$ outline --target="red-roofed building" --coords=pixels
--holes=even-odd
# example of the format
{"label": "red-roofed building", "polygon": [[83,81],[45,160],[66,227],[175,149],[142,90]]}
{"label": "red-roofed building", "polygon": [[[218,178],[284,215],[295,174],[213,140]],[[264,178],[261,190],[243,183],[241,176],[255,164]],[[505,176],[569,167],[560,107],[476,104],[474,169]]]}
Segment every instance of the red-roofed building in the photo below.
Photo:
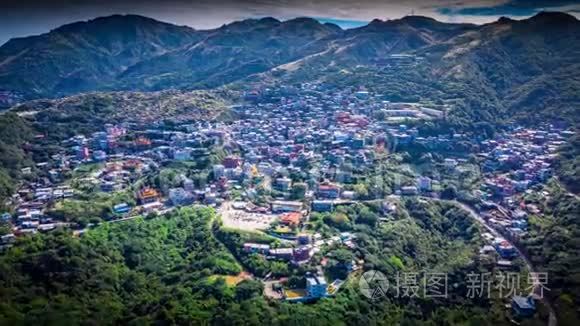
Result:
{"label": "red-roofed building", "polygon": [[147,187],[148,188],[145,188],[140,191],[138,196],[140,201],[142,204],[146,204],[154,202],[158,200],[159,196],[158,192],[155,189]]}
{"label": "red-roofed building", "polygon": [[300,222],[302,216],[301,213],[295,212],[291,212],[285,214],[281,216],[280,221],[280,223],[290,226],[298,226]]}
{"label": "red-roofed building", "polygon": [[321,198],[334,199],[338,198],[340,195],[340,187],[336,185],[332,184],[320,184],[318,187],[317,194],[316,192],[317,197]]}

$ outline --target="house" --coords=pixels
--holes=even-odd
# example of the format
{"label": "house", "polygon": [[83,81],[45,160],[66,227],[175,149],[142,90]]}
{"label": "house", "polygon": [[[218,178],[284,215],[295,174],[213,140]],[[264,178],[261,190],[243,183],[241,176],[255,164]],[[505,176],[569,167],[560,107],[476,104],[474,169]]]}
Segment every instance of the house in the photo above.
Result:
{"label": "house", "polygon": [[272,257],[276,259],[287,260],[291,260],[293,257],[294,252],[293,248],[280,248],[276,249],[270,249],[269,253]]}
{"label": "house", "polygon": [[359,99],[363,100],[367,100],[369,97],[369,92],[367,91],[359,91],[355,93],[355,96]]}
{"label": "house", "polygon": [[1,214],[1,215],[0,219],[4,221],[10,221],[12,217],[10,213],[5,213]]}
{"label": "house", "polygon": [[189,192],[193,192],[194,190],[194,184],[193,180],[192,180],[188,178],[184,178],[183,183],[182,181],[183,187],[184,189]]}
{"label": "house", "polygon": [[300,212],[303,208],[303,206],[301,202],[297,201],[275,201],[270,204],[272,205],[271,206],[272,212],[276,213],[287,212]]}
{"label": "house", "polygon": [[310,248],[306,247],[305,245],[294,250],[293,255],[293,261],[297,263],[305,262],[309,260],[311,256],[311,252]]}
{"label": "house", "polygon": [[0,238],[0,242],[1,244],[5,244],[12,243],[16,241],[16,237],[13,233],[9,233],[9,234],[2,235]]}
{"label": "house", "polygon": [[113,208],[114,213],[119,214],[124,214],[129,212],[131,208],[130,207],[127,203],[122,203],[115,205]]}
{"label": "house", "polygon": [[25,221],[20,224],[20,225],[22,229],[37,229],[39,224],[39,222],[37,221]]}
{"label": "house", "polygon": [[496,251],[494,247],[490,245],[485,245],[480,249],[480,253],[483,254],[488,254],[492,253]]}
{"label": "house", "polygon": [[458,163],[457,160],[451,158],[447,158],[445,159],[444,160],[444,166],[449,169],[452,169],[456,167]]}
{"label": "house", "polygon": [[514,247],[508,242],[504,240],[503,241],[494,243],[496,249],[498,253],[502,258],[507,259],[513,258],[513,257],[517,255],[517,253]]}
{"label": "house", "polygon": [[336,174],[335,178],[337,182],[344,183],[351,183],[353,178],[353,173],[350,171],[346,171],[340,170],[336,172]]}
{"label": "house", "polygon": [[163,208],[164,207],[162,203],[158,201],[152,201],[154,202],[149,202],[145,204],[142,205],[143,212],[146,213],[156,212]]}
{"label": "house", "polygon": [[106,181],[104,182],[102,182],[100,186],[101,187],[101,191],[106,192],[111,192],[115,190],[115,184],[114,182]]}
{"label": "house", "polygon": [[418,190],[417,187],[413,186],[404,186],[402,187],[401,188],[401,193],[404,195],[416,195],[418,194]]}
{"label": "house", "polygon": [[107,155],[104,151],[100,150],[98,150],[93,152],[93,159],[98,162],[103,161],[105,161],[107,157]]}
{"label": "house", "polygon": [[327,296],[327,284],[323,277],[319,276],[314,276],[312,277],[308,277],[306,278],[307,284],[307,296],[310,298],[321,298]]}
{"label": "house", "polygon": [[333,201],[327,200],[313,200],[311,206],[312,210],[316,212],[329,212],[333,210],[334,206]]}
{"label": "house", "polygon": [[147,187],[139,191],[138,195],[139,201],[140,199],[141,204],[146,204],[156,202],[159,196],[158,192],[155,189]]}
{"label": "house", "polygon": [[291,184],[291,179],[284,177],[285,178],[280,178],[276,179],[275,187],[277,190],[285,192],[290,190]]}
{"label": "house", "polygon": [[293,227],[295,227],[299,225],[302,217],[301,213],[295,212],[290,212],[285,214],[280,217],[280,223],[286,225]]}
{"label": "house", "polygon": [[174,149],[173,154],[173,158],[178,161],[184,161],[191,160],[192,149],[190,148],[184,148],[182,149]]}
{"label": "house", "polygon": [[169,198],[172,204],[175,205],[189,205],[193,203],[194,199],[192,193],[189,192],[182,188],[173,188],[169,190]]}
{"label": "house", "polygon": [[418,187],[421,191],[431,191],[432,189],[432,180],[428,177],[420,177],[417,179]]}
{"label": "house", "polygon": [[318,186],[318,189],[316,194],[318,198],[332,199],[336,199],[339,198],[340,194],[340,187],[336,185],[330,184],[322,184]]}
{"label": "house", "polygon": [[56,229],[57,225],[53,223],[48,223],[50,224],[39,224],[37,229],[41,232],[45,232],[50,231]]}
{"label": "house", "polygon": [[503,270],[511,270],[516,269],[515,266],[512,261],[508,260],[501,259],[496,262],[496,264],[498,269]]}
{"label": "house", "polygon": [[209,205],[215,204],[217,201],[217,196],[215,193],[211,192],[206,192],[204,200],[203,199],[204,204]]}
{"label": "house", "polygon": [[306,233],[302,233],[298,235],[297,240],[298,244],[302,245],[306,245],[310,243],[311,241],[311,235]]}
{"label": "house", "polygon": [[523,317],[530,317],[534,315],[536,311],[535,303],[532,296],[525,297],[521,296],[514,296],[511,303],[512,311],[516,316]]}
{"label": "house", "polygon": [[222,163],[224,167],[230,169],[234,169],[240,166],[241,164],[241,158],[233,156],[229,156],[225,158],[224,159]]}
{"label": "house", "polygon": [[354,200],[356,196],[356,193],[353,191],[343,191],[341,195],[342,198],[348,200]]}
{"label": "house", "polygon": [[396,204],[394,202],[390,201],[384,201],[382,204],[382,210],[383,214],[388,214],[396,212],[397,208]]}
{"label": "house", "polygon": [[232,207],[237,210],[247,209],[245,208],[250,206],[245,202],[240,201],[236,201],[232,203]]}
{"label": "house", "polygon": [[267,255],[270,251],[270,246],[265,244],[249,243],[244,243],[243,248],[244,252],[249,253],[258,253]]}

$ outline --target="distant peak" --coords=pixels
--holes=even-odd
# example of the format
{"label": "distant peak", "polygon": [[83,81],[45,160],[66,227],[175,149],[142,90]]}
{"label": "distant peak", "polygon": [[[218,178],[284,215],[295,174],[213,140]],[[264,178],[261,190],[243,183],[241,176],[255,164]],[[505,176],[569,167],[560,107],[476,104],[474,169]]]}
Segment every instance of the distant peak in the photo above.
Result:
{"label": "distant peak", "polygon": [[412,22],[436,22],[438,21],[431,17],[416,15],[409,15],[401,18],[401,21]]}
{"label": "distant peak", "polygon": [[499,18],[497,22],[500,23],[504,24],[509,23],[515,22],[514,21],[514,20],[508,17],[503,16]]}
{"label": "distant peak", "polygon": [[333,30],[338,31],[342,31],[343,29],[338,25],[333,23],[327,22],[323,24],[325,26]]}
{"label": "distant peak", "polygon": [[281,21],[275,18],[271,17],[264,17],[259,20],[259,22],[267,24],[276,24],[281,23]]}
{"label": "distant peak", "polygon": [[318,31],[323,30],[328,32],[335,33],[342,31],[340,27],[334,24],[322,23],[318,20],[313,18],[307,17],[298,17],[282,22],[283,26],[293,29],[298,29],[312,31]]}
{"label": "distant peak", "polygon": [[557,24],[561,23],[565,23],[578,22],[578,20],[573,15],[563,12],[554,12],[542,11],[528,19],[531,21],[549,23]]}
{"label": "distant peak", "polygon": [[374,26],[382,25],[405,24],[414,27],[424,27],[431,26],[440,22],[430,17],[415,15],[409,15],[401,18],[395,19],[388,19],[384,21],[379,19],[375,19],[368,24],[371,25],[376,25]]}
{"label": "distant peak", "polygon": [[310,24],[316,24],[316,25],[320,24],[318,20],[308,17],[298,17],[285,21],[285,23],[291,23]]}
{"label": "distant peak", "polygon": [[266,17],[257,19],[255,18],[250,18],[239,21],[235,21],[231,23],[223,25],[221,28],[234,29],[241,28],[245,29],[246,28],[252,28],[258,26],[276,26],[282,23],[278,19],[271,17]]}
{"label": "distant peak", "polygon": [[165,24],[169,25],[168,23],[164,23],[148,17],[137,15],[131,14],[127,15],[115,14],[116,15],[105,16],[99,17],[85,21],[81,21],[75,22],[68,24],[62,25],[54,30],[63,32],[68,31],[72,31],[80,27],[85,26],[97,26],[110,24],[117,25],[123,25],[127,24],[131,25],[142,24],[146,23],[147,24]]}

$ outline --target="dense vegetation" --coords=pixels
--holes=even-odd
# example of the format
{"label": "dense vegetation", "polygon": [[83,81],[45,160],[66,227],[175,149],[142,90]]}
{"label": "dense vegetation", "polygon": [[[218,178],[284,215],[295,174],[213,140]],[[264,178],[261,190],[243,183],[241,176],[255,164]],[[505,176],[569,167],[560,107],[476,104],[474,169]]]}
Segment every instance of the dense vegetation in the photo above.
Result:
{"label": "dense vegetation", "polygon": [[571,191],[575,193],[580,193],[580,134],[576,133],[573,137],[568,140],[560,149],[558,158],[556,162],[556,172],[559,178],[567,187]]}
{"label": "dense vegetation", "polygon": [[158,123],[164,121],[188,121],[202,118],[207,119],[216,118],[225,108],[227,103],[225,99],[230,94],[226,92],[194,91],[187,92],[171,91],[145,93],[135,92],[106,92],[90,93],[53,100],[40,100],[28,102],[13,108],[14,112],[25,112],[30,114],[29,118],[43,133],[52,138],[61,139],[79,134],[88,134],[95,131],[102,130],[106,123],[135,122]]}
{"label": "dense vegetation", "polygon": [[32,162],[28,154],[24,149],[25,145],[33,136],[32,130],[26,121],[13,113],[0,114],[0,210],[5,201],[13,192],[17,188],[18,181],[21,176],[21,168],[31,166]]}
{"label": "dense vegetation", "polygon": [[548,294],[555,303],[561,325],[570,325],[577,324],[580,319],[577,308],[580,304],[580,244],[578,240],[580,236],[580,199],[570,194],[556,182],[551,182],[546,189],[550,194],[546,201],[539,202],[531,196],[526,200],[539,205],[544,212],[543,217],[534,216],[530,219],[531,225],[529,238],[524,244],[534,264],[541,267],[541,269],[549,273],[549,290]]}
{"label": "dense vegetation", "polygon": [[[474,322],[487,326],[503,319],[501,311],[489,303],[475,303],[456,295],[446,299],[397,299],[392,297],[372,302],[362,296],[354,283],[348,283],[336,298],[325,299],[311,305],[270,302],[261,297],[262,283],[252,280],[246,280],[233,287],[227,285],[219,275],[236,275],[242,268],[230,253],[213,235],[211,224],[214,212],[208,208],[184,208],[165,216],[120,223],[108,223],[88,231],[79,238],[63,231],[23,238],[0,258],[0,324],[175,324],[244,324],[299,325],[309,324],[334,325],[376,323],[426,325]],[[352,226],[360,237],[360,249],[354,254],[365,259],[365,268],[377,268],[392,277],[396,271],[418,271],[427,268],[450,272],[450,282],[460,279],[466,271],[474,268],[468,257],[476,248],[478,232],[466,214],[450,205],[413,201],[406,204],[394,221],[383,224],[373,232],[357,214],[367,214],[364,207],[351,208],[346,211],[356,222]],[[333,255],[339,262],[341,253]]]}
{"label": "dense vegetation", "polygon": [[214,274],[236,274],[241,270],[236,262],[211,235],[209,225],[214,213],[209,209],[183,209],[167,218],[163,217],[151,220],[140,219],[129,223],[106,224],[88,232],[79,239],[64,231],[57,232],[46,235],[21,239],[17,246],[2,256],[0,264],[0,282],[2,302],[0,306],[0,324],[52,324],[56,325],[90,323],[103,324],[133,322],[163,321],[169,323],[200,323],[213,315],[212,310],[219,309],[221,296],[230,296],[232,300],[235,293],[227,290],[223,283],[206,281],[207,277]]}

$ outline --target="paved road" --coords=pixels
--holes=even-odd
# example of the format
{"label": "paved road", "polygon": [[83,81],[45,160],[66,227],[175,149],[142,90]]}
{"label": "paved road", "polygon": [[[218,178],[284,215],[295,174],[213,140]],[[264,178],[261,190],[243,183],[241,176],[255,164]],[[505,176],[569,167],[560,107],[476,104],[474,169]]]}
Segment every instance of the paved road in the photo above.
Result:
{"label": "paved road", "polygon": [[[438,199],[429,197],[424,197],[427,199],[451,203],[456,205],[465,210],[479,223],[486,228],[489,232],[495,236],[505,238],[502,234],[486,222],[479,213],[469,206],[461,202]],[[535,274],[529,274],[531,275],[534,286],[533,292],[536,298],[541,301],[549,309],[549,317],[548,326],[557,326],[557,321],[555,311],[551,303],[544,297],[539,295],[542,291],[540,281]],[[537,271],[528,258],[523,254],[519,248],[506,238],[506,241],[515,248],[518,254],[523,260],[528,270],[532,273],[536,273]]]}

